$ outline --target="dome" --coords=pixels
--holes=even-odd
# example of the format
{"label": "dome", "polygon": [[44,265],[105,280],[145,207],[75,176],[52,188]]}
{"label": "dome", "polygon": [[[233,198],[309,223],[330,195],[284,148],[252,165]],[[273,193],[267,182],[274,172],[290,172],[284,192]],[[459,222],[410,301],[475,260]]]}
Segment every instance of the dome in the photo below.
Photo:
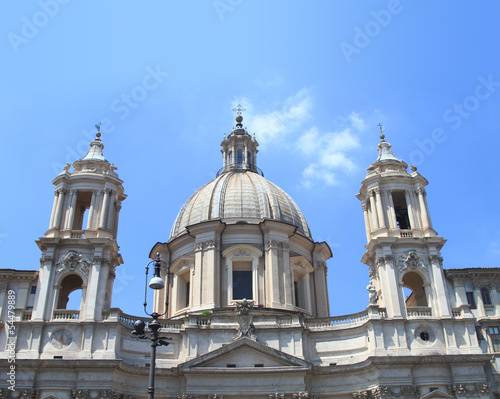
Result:
{"label": "dome", "polygon": [[216,219],[220,219],[234,223],[241,221],[258,221],[264,219],[269,219],[279,221],[296,226],[301,233],[310,238],[310,232],[306,221],[300,209],[290,196],[280,188],[259,174],[249,170],[233,170],[222,174],[196,191],[187,201],[178,214],[171,231],[171,239],[184,233],[187,226]]}

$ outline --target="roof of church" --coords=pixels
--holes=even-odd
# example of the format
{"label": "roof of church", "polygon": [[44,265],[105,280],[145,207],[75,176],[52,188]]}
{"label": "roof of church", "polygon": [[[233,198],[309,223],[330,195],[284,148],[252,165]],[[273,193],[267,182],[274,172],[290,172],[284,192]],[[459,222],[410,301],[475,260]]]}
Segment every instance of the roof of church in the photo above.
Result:
{"label": "roof of church", "polygon": [[269,181],[259,174],[249,170],[234,170],[222,174],[196,191],[186,202],[179,213],[173,225],[171,232],[171,239],[185,233],[187,226],[215,219],[231,219],[235,223],[243,221],[258,221],[264,219],[276,220],[296,226],[305,236],[311,237],[309,228],[302,212],[292,198],[282,189]]}

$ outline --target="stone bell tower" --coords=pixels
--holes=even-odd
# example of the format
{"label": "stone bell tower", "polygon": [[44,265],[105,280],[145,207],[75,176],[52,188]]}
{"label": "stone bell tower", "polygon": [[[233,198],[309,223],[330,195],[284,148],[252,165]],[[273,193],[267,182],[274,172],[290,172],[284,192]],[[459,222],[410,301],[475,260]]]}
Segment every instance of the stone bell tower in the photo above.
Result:
{"label": "stone bell tower", "polygon": [[[64,169],[52,182],[56,186],[55,195],[48,231],[36,242],[42,252],[38,283],[32,319],[42,321],[65,318],[77,318],[81,320],[97,321],[102,319],[102,312],[110,309],[115,268],[123,263],[116,240],[121,202],[126,198],[122,184],[116,172],[116,168],[105,159],[102,151],[104,147],[99,130],[86,155],[72,164],[74,171],[70,171],[71,165],[67,164]],[[75,290],[81,290],[80,306],[76,309],[67,309],[68,296]]]}
{"label": "stone bell tower", "polygon": [[386,309],[387,317],[396,318],[406,318],[416,312],[429,316],[450,317],[451,310],[447,299],[440,250],[446,241],[438,236],[432,225],[425,190],[428,181],[418,173],[416,167],[411,167],[412,173],[407,172],[408,165],[394,155],[389,144],[382,133],[381,140],[378,146],[379,156],[369,168],[357,197],[362,203],[368,244],[362,262],[369,266],[370,282],[370,302]]}

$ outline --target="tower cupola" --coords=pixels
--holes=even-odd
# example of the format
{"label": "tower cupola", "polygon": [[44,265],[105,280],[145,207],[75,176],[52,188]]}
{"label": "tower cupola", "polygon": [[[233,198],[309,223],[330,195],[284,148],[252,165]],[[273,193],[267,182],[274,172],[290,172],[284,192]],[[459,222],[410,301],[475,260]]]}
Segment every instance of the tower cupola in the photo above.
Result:
{"label": "tower cupola", "polygon": [[233,110],[237,112],[236,121],[236,127],[233,127],[232,131],[226,139],[224,134],[224,139],[221,144],[221,152],[223,156],[223,168],[221,172],[223,173],[234,170],[239,170],[244,171],[248,170],[254,172],[259,173],[256,161],[259,143],[256,140],[254,135],[253,139],[248,133],[246,128],[243,128],[243,118],[241,113],[246,110],[239,105]]}

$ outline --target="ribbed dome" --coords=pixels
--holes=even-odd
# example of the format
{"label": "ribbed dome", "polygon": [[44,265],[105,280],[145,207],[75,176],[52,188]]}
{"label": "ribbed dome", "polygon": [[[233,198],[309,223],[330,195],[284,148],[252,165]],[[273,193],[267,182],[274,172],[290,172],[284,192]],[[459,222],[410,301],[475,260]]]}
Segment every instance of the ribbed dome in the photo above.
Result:
{"label": "ribbed dome", "polygon": [[224,173],[195,192],[186,202],[179,213],[172,228],[171,239],[185,232],[187,226],[215,219],[232,219],[235,223],[239,221],[270,219],[283,222],[297,226],[299,231],[308,237],[311,237],[307,223],[301,211],[291,197],[280,188],[257,173],[246,170],[237,170]]}

